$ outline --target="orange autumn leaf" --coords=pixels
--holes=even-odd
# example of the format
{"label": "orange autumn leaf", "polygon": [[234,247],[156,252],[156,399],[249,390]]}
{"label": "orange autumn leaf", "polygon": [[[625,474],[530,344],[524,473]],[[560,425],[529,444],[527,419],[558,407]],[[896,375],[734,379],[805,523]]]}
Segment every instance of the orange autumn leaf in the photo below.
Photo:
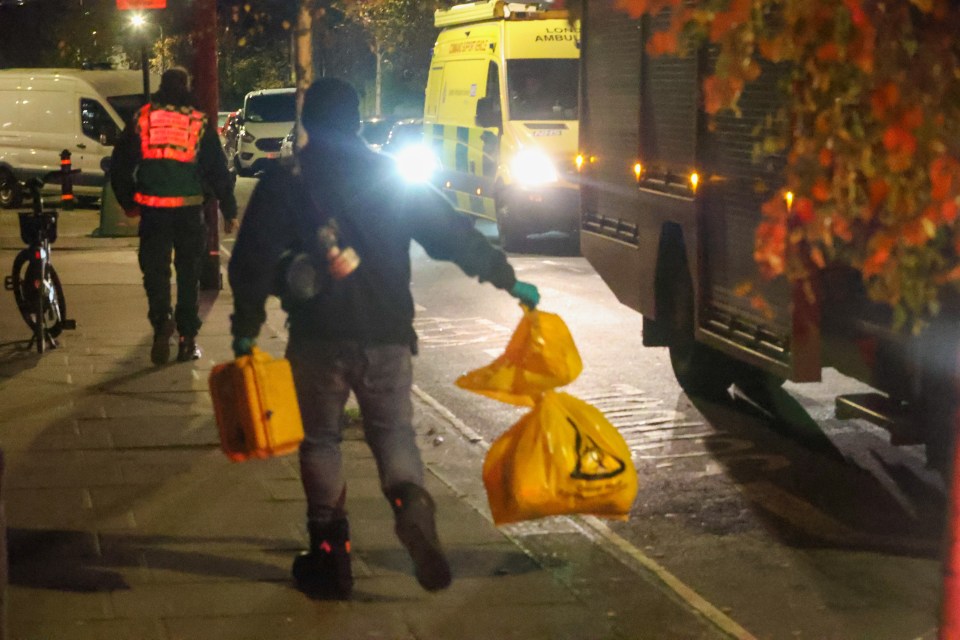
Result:
{"label": "orange autumn leaf", "polygon": [[797,220],[804,224],[811,222],[815,216],[814,205],[812,199],[805,197],[801,197],[795,201],[793,209],[794,214]]}
{"label": "orange autumn leaf", "polygon": [[890,190],[889,186],[885,180],[881,178],[872,179],[868,186],[869,202],[872,209],[878,208],[885,200]]}
{"label": "orange autumn leaf", "polygon": [[939,156],[931,162],[928,170],[931,184],[931,198],[938,201],[946,199],[951,193],[954,178],[957,174],[960,167],[955,159],[947,156]]}
{"label": "orange autumn leaf", "polygon": [[889,82],[883,85],[872,92],[870,96],[870,101],[874,117],[879,119],[883,119],[888,111],[899,102],[900,91],[896,84]]}
{"label": "orange autumn leaf", "polygon": [[830,41],[819,46],[816,51],[815,56],[817,59],[823,62],[837,62],[840,58],[840,49],[836,42]]}
{"label": "orange autumn leaf", "polygon": [[958,206],[955,200],[948,200],[941,205],[940,212],[940,218],[944,224],[951,224],[956,220],[958,212]]}
{"label": "orange autumn leaf", "polygon": [[825,168],[829,168],[833,163],[833,152],[825,147],[820,150],[818,157],[819,165]]}
{"label": "orange autumn leaf", "polygon": [[866,13],[864,12],[862,2],[861,0],[844,0],[844,4],[850,14],[851,20],[856,27],[861,27],[866,23],[867,19]]}
{"label": "orange autumn leaf", "polygon": [[829,184],[826,179],[821,177],[817,179],[812,188],[811,193],[815,200],[822,202],[828,201],[831,197],[831,189]]}
{"label": "orange autumn leaf", "polygon": [[890,257],[890,248],[882,247],[874,251],[867,259],[863,266],[863,274],[868,277],[875,276],[882,272]]}
{"label": "orange autumn leaf", "polygon": [[916,106],[905,111],[900,120],[901,126],[907,129],[917,129],[923,122],[923,111],[921,107]]}
{"label": "orange autumn leaf", "polygon": [[773,62],[778,62],[782,60],[786,50],[787,40],[783,35],[779,35],[769,38],[763,38],[759,39],[757,44],[761,56],[764,58]]}
{"label": "orange autumn leaf", "polygon": [[655,56],[677,52],[679,45],[677,32],[671,30],[654,33],[648,42],[646,48],[648,53]]}
{"label": "orange autumn leaf", "polygon": [[704,100],[704,110],[711,115],[723,108],[734,104],[742,91],[744,83],[741,78],[723,77],[712,75],[703,80]]}
{"label": "orange autumn leaf", "polygon": [[711,42],[719,42],[722,38],[735,29],[749,20],[752,0],[732,0],[726,10],[718,12],[715,17],[710,26],[709,38]]}

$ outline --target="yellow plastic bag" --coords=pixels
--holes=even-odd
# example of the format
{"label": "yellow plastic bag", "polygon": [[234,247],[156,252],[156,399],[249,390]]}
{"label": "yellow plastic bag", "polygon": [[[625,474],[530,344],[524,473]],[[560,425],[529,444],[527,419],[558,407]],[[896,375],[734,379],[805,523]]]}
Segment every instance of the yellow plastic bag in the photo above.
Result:
{"label": "yellow plastic bag", "polygon": [[536,407],[493,443],[484,461],[483,477],[494,522],[498,525],[548,516],[580,513],[626,520],[638,489],[637,475],[628,447],[618,430],[593,406],[566,393],[549,391],[543,394]]}
{"label": "yellow plastic bag", "polygon": [[556,314],[534,310],[527,310],[513,334],[503,354],[490,364],[460,376],[455,383],[460,387],[508,403],[523,406],[534,406],[538,397],[546,391],[572,382],[582,371],[582,363],[578,350],[564,321]]}

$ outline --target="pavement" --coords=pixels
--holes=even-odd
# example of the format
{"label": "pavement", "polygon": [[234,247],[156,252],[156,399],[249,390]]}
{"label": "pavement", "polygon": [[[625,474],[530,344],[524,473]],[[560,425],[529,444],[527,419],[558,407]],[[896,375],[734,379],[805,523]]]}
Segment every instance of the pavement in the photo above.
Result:
{"label": "pavement", "polygon": [[[7,640],[78,640],[485,639],[689,639],[730,637],[738,634],[655,571],[639,567],[588,518],[555,518],[498,528],[491,521],[479,470],[488,445],[420,388],[415,390],[417,432],[428,470],[427,486],[438,504],[438,527],[453,567],[454,584],[442,593],[425,593],[415,581],[411,562],[394,535],[390,508],[381,495],[374,463],[356,423],[346,429],[344,445],[356,586],[351,602],[316,602],[294,589],[288,572],[293,555],[306,544],[305,512],[296,455],[233,463],[220,450],[206,379],[213,365],[231,359],[228,317],[233,303],[229,289],[203,292],[202,360],[155,367],[148,362],[151,336],[136,257],[136,238],[97,238],[98,211],[64,212],[52,258],[65,288],[68,315],[78,326],[62,335],[60,347],[40,356],[26,347],[29,334],[8,292],[0,296],[0,440],[6,463],[3,481],[9,560],[5,631]],[[9,265],[20,245],[14,212],[0,211],[0,264]],[[274,303],[259,345],[277,357],[284,353],[283,314]]]}

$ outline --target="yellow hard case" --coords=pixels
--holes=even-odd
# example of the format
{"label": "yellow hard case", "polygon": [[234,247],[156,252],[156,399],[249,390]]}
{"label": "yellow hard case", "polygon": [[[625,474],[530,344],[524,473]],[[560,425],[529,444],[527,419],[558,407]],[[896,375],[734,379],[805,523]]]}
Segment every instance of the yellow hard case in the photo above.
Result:
{"label": "yellow hard case", "polygon": [[289,453],[295,450],[304,437],[302,421],[289,362],[285,359],[275,359],[255,346],[250,356],[241,357],[231,362],[218,365],[212,369],[208,380],[223,452],[234,462],[253,458],[263,458]]}

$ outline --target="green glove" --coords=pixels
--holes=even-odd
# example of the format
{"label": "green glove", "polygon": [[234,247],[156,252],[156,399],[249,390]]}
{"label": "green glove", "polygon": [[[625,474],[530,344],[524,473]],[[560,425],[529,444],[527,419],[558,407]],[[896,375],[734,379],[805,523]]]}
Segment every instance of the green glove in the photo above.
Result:
{"label": "green glove", "polygon": [[252,349],[256,344],[256,339],[248,337],[234,337],[232,344],[232,348],[236,358],[249,355],[252,353]]}
{"label": "green glove", "polygon": [[509,292],[509,293],[530,309],[535,309],[539,302],[540,296],[536,286],[526,282],[517,280]]}

